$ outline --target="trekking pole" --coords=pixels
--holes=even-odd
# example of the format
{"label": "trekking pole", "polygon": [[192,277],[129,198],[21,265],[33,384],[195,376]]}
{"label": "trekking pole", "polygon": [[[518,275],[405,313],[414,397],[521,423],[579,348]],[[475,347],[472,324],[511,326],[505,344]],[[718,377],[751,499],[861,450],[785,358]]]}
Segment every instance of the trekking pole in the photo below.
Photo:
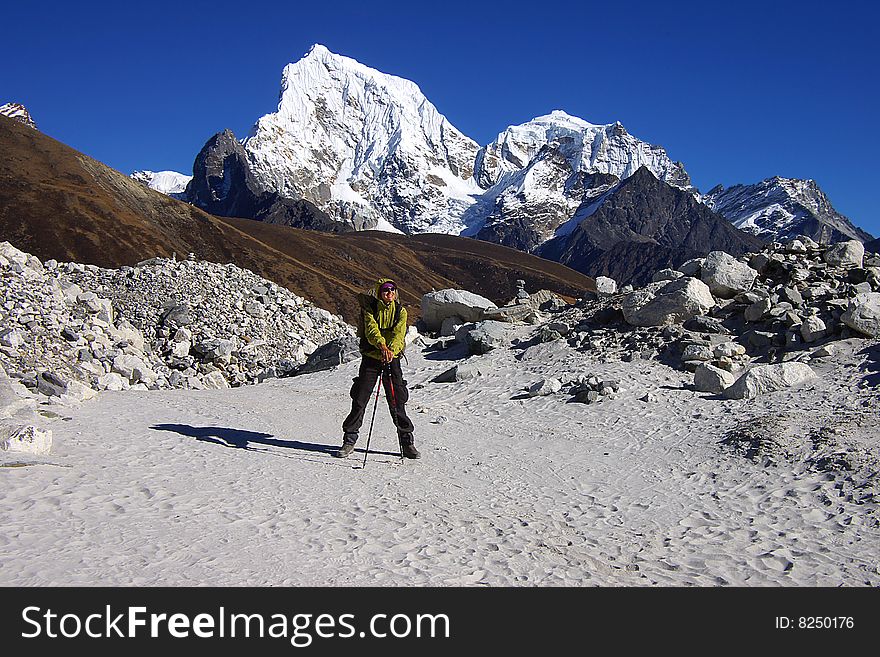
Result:
{"label": "trekking pole", "polygon": [[[388,381],[391,400],[391,411],[394,424],[397,430],[398,420],[396,404],[396,397],[391,374],[390,362],[387,366]],[[400,457],[403,461],[402,446],[400,444],[400,440],[398,440],[400,451]],[[384,373],[386,370],[383,370],[383,375]]]}
{"label": "trekking pole", "polygon": [[379,391],[382,385],[382,380],[380,375],[376,388],[376,392],[374,404],[374,409],[372,415],[368,437],[362,469],[365,469],[366,464],[369,451],[370,441],[377,408],[378,401]]}

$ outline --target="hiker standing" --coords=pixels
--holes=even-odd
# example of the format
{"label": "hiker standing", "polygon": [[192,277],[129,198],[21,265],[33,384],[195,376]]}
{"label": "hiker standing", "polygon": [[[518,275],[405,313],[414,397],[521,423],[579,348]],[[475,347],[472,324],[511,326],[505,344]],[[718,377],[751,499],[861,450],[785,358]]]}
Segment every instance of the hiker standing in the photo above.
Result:
{"label": "hiker standing", "polygon": [[402,456],[411,459],[420,459],[420,454],[414,445],[413,431],[414,425],[406,413],[405,405],[408,398],[408,392],[401,368],[400,357],[404,349],[407,326],[407,312],[398,299],[397,286],[392,279],[380,278],[373,289],[373,295],[362,294],[358,296],[361,308],[358,329],[362,358],[358,374],[354,379],[350,394],[352,401],[351,411],[343,423],[343,443],[336,456],[345,458],[353,452],[371,394],[380,375],[391,414],[397,430]]}

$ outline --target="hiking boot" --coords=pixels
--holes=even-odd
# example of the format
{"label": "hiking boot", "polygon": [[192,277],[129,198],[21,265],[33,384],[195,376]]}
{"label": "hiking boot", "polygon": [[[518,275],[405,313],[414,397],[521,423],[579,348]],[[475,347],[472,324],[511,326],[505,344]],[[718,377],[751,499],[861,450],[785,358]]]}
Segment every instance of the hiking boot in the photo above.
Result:
{"label": "hiking boot", "polygon": [[413,443],[407,443],[405,444],[401,444],[401,454],[404,458],[413,459],[420,459],[420,453],[415,447]]}
{"label": "hiking boot", "polygon": [[344,442],[340,449],[334,455],[339,458],[343,458],[347,457],[354,451],[355,447],[355,443]]}

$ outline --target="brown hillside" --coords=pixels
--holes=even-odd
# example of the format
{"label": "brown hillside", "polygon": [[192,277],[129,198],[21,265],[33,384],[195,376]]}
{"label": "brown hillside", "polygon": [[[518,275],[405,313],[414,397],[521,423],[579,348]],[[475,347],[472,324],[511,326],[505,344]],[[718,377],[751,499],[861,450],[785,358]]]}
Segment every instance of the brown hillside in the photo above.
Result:
{"label": "brown hillside", "polygon": [[41,133],[0,116],[0,239],[41,258],[90,263],[105,267],[129,266],[149,257],[194,254],[199,258],[220,263],[234,262],[288,288],[327,309],[352,320],[352,295],[382,275],[397,279],[402,286],[401,297],[415,318],[422,293],[451,286],[466,289],[503,304],[515,295],[515,280],[524,279],[528,290],[548,288],[572,299],[595,287],[592,279],[565,266],[508,248],[471,239],[445,235],[406,236],[379,232],[336,234],[309,231],[243,219],[214,217],[192,206],[159,193]]}

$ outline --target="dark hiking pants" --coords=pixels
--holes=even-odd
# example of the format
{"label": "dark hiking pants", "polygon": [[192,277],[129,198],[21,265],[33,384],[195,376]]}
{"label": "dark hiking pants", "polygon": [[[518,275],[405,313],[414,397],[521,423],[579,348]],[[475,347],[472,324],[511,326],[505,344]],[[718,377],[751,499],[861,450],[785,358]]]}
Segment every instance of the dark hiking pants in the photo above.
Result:
{"label": "dark hiking pants", "polygon": [[[357,439],[357,434],[362,425],[366,409],[376,390],[377,381],[383,369],[383,365],[379,360],[363,356],[357,377],[353,381],[350,393],[352,400],[351,411],[343,423],[344,441],[354,443]],[[387,374],[381,378],[388,406],[397,429],[400,444],[412,444],[414,425],[406,413],[405,405],[409,396],[398,356],[390,362],[390,383]]]}

